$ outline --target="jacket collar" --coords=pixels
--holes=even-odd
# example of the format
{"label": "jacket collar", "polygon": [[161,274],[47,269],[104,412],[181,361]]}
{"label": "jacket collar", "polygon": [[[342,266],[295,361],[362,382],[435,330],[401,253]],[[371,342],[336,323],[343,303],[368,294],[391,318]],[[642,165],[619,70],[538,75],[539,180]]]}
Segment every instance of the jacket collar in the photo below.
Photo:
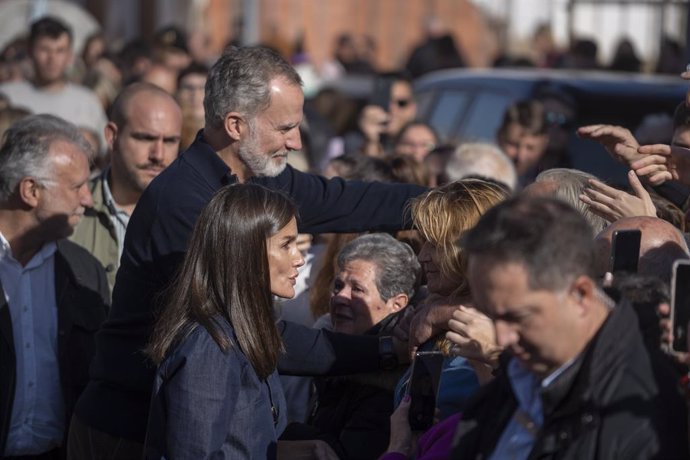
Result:
{"label": "jacket collar", "polygon": [[238,180],[224,161],[219,156],[209,144],[204,140],[203,129],[199,131],[195,140],[189,148],[180,155],[179,161],[185,162],[198,172],[201,177],[211,186],[215,188],[233,183]]}
{"label": "jacket collar", "polygon": [[[626,301],[622,301],[611,310],[607,318],[581,355],[577,358],[575,363],[568,369],[551,385],[543,391],[542,395],[545,415],[558,411],[578,410],[578,405],[587,400],[597,406],[606,404],[607,394],[605,390],[612,384],[611,379],[616,378],[612,371],[623,368],[626,354],[635,335],[639,335],[636,317],[630,304]],[[562,404],[567,400],[566,407]]]}

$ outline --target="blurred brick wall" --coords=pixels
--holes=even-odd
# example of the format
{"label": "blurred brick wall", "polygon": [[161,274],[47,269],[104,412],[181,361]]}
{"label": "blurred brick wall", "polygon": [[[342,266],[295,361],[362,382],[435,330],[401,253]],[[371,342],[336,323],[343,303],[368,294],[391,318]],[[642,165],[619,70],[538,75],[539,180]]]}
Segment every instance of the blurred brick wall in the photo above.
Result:
{"label": "blurred brick wall", "polygon": [[[347,32],[356,37],[371,36],[377,43],[376,64],[380,70],[392,70],[403,64],[412,48],[423,39],[423,21],[429,14],[435,14],[443,20],[447,29],[453,33],[469,65],[481,67],[489,64],[493,58],[497,47],[495,35],[484,20],[480,11],[468,0],[253,0],[259,2],[261,41],[273,45],[287,53],[292,50],[296,41],[303,36],[306,50],[317,65],[331,56],[335,39],[340,33]],[[233,36],[232,21],[226,18],[239,13],[240,2],[236,0],[208,0],[207,20],[214,44],[219,46]]]}

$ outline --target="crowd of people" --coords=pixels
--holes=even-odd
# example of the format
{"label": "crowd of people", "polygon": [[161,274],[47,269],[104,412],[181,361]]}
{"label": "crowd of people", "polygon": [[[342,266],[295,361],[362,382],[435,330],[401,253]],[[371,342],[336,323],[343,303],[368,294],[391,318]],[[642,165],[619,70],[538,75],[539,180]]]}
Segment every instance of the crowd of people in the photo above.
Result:
{"label": "crowd of people", "polygon": [[[0,457],[8,460],[213,458],[346,459],[689,458],[690,354],[679,349],[671,308],[690,309],[690,305],[671,305],[675,263],[689,259],[687,217],[690,180],[690,99],[678,103],[668,143],[642,145],[627,126],[580,125],[577,135],[599,143],[628,170],[629,188],[613,186],[586,172],[570,168],[559,131],[576,127],[563,123],[569,100],[547,95],[511,104],[506,110],[493,142],[442,145],[434,127],[418,119],[411,72],[380,74],[372,96],[348,125],[338,117],[351,108],[330,91],[305,101],[302,76],[288,58],[265,46],[230,46],[213,62],[197,62],[179,29],[162,29],[152,46],[132,42],[114,59],[100,36],[92,37],[82,55],[82,80],[95,82],[90,90],[69,78],[73,38],[70,29],[57,18],[45,17],[33,23],[25,45],[32,69],[0,84],[5,103],[0,160]],[[635,272],[615,271],[610,261],[617,233],[640,230]],[[440,359],[433,381],[431,411],[421,405],[420,368],[431,355]],[[433,44],[454,51],[445,37],[433,37]],[[103,84],[103,73],[117,74],[118,84]],[[414,61],[429,66],[421,46]]]}

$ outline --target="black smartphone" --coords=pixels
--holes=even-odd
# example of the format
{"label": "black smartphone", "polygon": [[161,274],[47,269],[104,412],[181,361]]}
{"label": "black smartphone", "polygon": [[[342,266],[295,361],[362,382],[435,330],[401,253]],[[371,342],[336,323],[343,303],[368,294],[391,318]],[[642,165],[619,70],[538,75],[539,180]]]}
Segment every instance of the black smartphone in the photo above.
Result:
{"label": "black smartphone", "polygon": [[640,250],[641,230],[618,230],[613,233],[611,256],[611,272],[615,274],[617,272],[636,273],[637,271]]}
{"label": "black smartphone", "polygon": [[408,392],[411,397],[411,404],[408,417],[411,429],[414,431],[424,431],[428,429],[432,426],[434,419],[436,407],[436,399],[444,358],[443,354],[439,351],[423,351],[415,353],[415,358],[412,364],[412,371],[408,388]]}
{"label": "black smartphone", "polygon": [[369,101],[369,105],[375,105],[381,107],[385,112],[389,112],[391,87],[393,86],[394,79],[388,76],[380,76],[375,79],[372,92]]}
{"label": "black smartphone", "polygon": [[671,288],[671,319],[673,335],[673,340],[672,349],[675,351],[684,352],[688,352],[688,321],[690,321],[690,260],[677,260],[673,266],[673,270]]}

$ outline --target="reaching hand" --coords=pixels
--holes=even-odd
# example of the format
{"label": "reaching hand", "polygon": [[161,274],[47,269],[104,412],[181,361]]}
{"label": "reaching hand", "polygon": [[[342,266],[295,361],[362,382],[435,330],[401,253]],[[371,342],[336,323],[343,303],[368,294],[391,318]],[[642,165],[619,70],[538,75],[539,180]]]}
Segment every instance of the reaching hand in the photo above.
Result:
{"label": "reaching hand", "polygon": [[591,211],[596,214],[611,222],[618,220],[625,217],[645,216],[656,217],[656,209],[648,192],[647,192],[634,171],[628,171],[628,179],[634,195],[628,193],[609,186],[597,180],[589,180],[589,187],[584,189],[584,193],[580,195],[580,200],[588,205]]}
{"label": "reaching hand", "polygon": [[648,181],[653,185],[659,185],[668,180],[676,180],[690,186],[690,149],[678,146],[671,146],[663,144],[649,145],[642,146],[637,150],[644,156],[640,159],[635,161],[631,166],[635,171],[638,176],[648,176]]}
{"label": "reaching hand", "polygon": [[498,363],[498,358],[503,349],[497,345],[494,325],[493,321],[485,315],[474,308],[459,305],[454,311],[448,325],[450,331],[446,333],[446,337],[454,344],[453,351],[466,358],[477,360],[495,367]]}
{"label": "reaching hand", "polygon": [[581,127],[577,130],[578,137],[594,140],[602,144],[610,155],[616,160],[629,166],[635,161],[643,157],[638,151],[639,144],[631,132],[627,129],[621,126],[600,124]]}
{"label": "reaching hand", "polygon": [[448,323],[457,305],[449,305],[450,301],[447,297],[430,294],[414,311],[414,316],[410,319],[409,334],[409,346],[412,357],[418,346],[447,329]]}

